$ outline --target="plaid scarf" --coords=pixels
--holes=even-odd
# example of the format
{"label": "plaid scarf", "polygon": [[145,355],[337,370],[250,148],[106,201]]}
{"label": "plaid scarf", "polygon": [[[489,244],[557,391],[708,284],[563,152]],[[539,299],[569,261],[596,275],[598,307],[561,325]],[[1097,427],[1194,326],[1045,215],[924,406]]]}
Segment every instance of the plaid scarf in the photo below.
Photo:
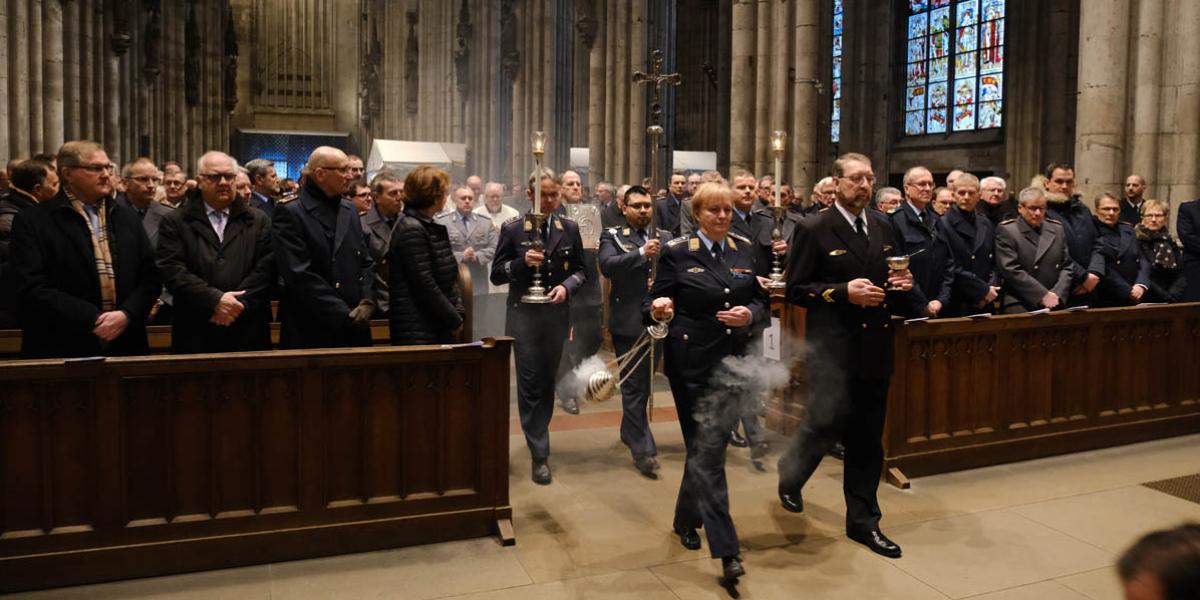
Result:
{"label": "plaid scarf", "polygon": [[106,202],[109,198],[101,198],[96,205],[100,227],[98,233],[94,228],[92,220],[87,214],[82,202],[75,197],[70,191],[66,189],[66,195],[72,207],[83,219],[86,224],[91,235],[96,267],[101,295],[101,312],[111,312],[115,307],[116,294],[113,261],[108,241],[108,233],[106,211]]}

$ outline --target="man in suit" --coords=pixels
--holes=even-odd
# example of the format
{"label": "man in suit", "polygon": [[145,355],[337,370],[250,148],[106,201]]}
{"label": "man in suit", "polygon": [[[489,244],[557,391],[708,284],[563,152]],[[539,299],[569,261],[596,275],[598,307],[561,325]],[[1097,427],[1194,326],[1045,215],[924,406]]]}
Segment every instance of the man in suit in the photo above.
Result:
{"label": "man in suit", "polygon": [[[570,326],[568,303],[586,280],[581,259],[582,243],[577,225],[570,219],[554,214],[560,201],[560,178],[550,170],[544,168],[530,176],[527,193],[532,206],[535,184],[541,187],[541,211],[546,217],[540,232],[534,230],[532,218],[516,219],[502,226],[490,275],[493,284],[509,286],[507,301],[506,333],[514,338],[514,351],[517,376],[517,403],[521,424],[532,459],[532,480],[541,486],[551,483],[551,472],[548,462],[550,450],[548,426],[553,412],[556,375]],[[529,304],[520,301],[531,285],[534,268],[541,265],[542,283],[551,299],[550,304]],[[539,235],[544,242],[542,251],[532,250],[529,241]]]}
{"label": "man in suit", "polygon": [[906,199],[890,217],[892,227],[895,231],[896,245],[893,251],[894,255],[911,255],[910,269],[915,281],[913,296],[923,307],[921,314],[933,318],[938,317],[950,297],[950,289],[943,285],[943,274],[954,266],[945,245],[937,242],[936,224],[939,217],[929,206],[934,185],[932,173],[926,167],[918,166],[909,169],[904,175],[903,186]]}
{"label": "man in suit", "polygon": [[1181,261],[1182,271],[1187,283],[1181,299],[1186,302],[1200,302],[1200,200],[1194,200],[1180,204],[1178,211],[1176,227],[1178,236],[1184,248]]}
{"label": "man in suit", "polygon": [[[839,197],[833,207],[800,223],[793,236],[788,273],[787,301],[806,307],[807,370],[809,374],[808,419],[779,460],[779,497],[784,508],[792,513],[803,511],[801,491],[823,457],[838,440],[844,441],[844,491],[846,506],[846,531],[850,538],[884,557],[899,558],[902,549],[880,531],[881,510],[876,496],[883,462],[882,433],[889,385],[893,367],[892,313],[914,310],[909,292],[913,287],[911,272],[889,272],[885,257],[894,254],[897,242],[887,216],[867,208],[871,201],[874,176],[869,158],[852,152],[841,156],[833,163],[833,184]],[[891,285],[899,290],[885,293],[885,285]]]}
{"label": "man in suit", "polygon": [[669,230],[675,238],[681,235],[681,208],[686,188],[686,177],[682,172],[672,173],[669,184],[667,197],[655,201],[654,217],[656,229]]}
{"label": "man in suit", "polygon": [[1131,174],[1124,180],[1124,188],[1125,196],[1120,203],[1119,221],[1133,225],[1141,224],[1141,212],[1146,186],[1145,178],[1136,174]]}
{"label": "man in suit", "polygon": [[623,213],[622,203],[618,199],[612,184],[608,182],[601,182],[597,185],[596,192],[596,200],[600,207],[601,223],[603,228],[607,229],[613,227],[622,227],[625,223],[625,217]]}
{"label": "man in suit", "polygon": [[473,297],[477,301],[487,299],[489,267],[495,252],[498,236],[489,219],[474,212],[475,194],[471,187],[463,185],[454,189],[451,194],[455,210],[435,218],[436,222],[444,225],[447,229],[452,250],[458,263],[467,266],[471,276]]}
{"label": "man in suit", "polygon": [[[116,194],[116,202],[138,214],[152,248],[157,246],[159,225],[165,216],[172,213],[175,209],[154,200],[163,176],[150,158],[140,157],[123,166],[121,173],[126,192]],[[164,285],[164,290],[155,304],[148,319],[148,324],[155,325],[170,323],[173,299],[169,289]]]}
{"label": "man in suit", "polygon": [[[600,272],[612,282],[608,299],[609,315],[608,327],[612,337],[615,355],[620,356],[628,352],[645,330],[642,321],[642,305],[649,288],[653,263],[660,254],[663,242],[650,230],[651,200],[648,190],[640,186],[634,186],[627,191],[623,201],[626,222],[624,226],[606,229],[601,236],[599,252]],[[647,418],[647,403],[650,396],[653,368],[648,357],[632,372],[613,373],[617,378],[628,376],[620,385],[623,412],[620,430],[621,440],[631,451],[635,468],[648,479],[658,479],[657,449]],[[656,349],[655,363],[661,359],[661,346]]]}
{"label": "man in suit", "polygon": [[[579,253],[586,279],[577,292],[572,295],[569,310],[569,320],[571,329],[558,370],[558,395],[564,411],[570,414],[579,414],[578,398],[574,397],[577,389],[568,383],[572,381],[571,372],[585,360],[597,353],[602,342],[602,292],[597,257],[597,248],[584,246]],[[573,169],[562,172],[560,194],[562,201],[556,214],[566,215],[566,205],[583,205],[582,178]],[[589,224],[593,229],[601,224],[593,222]],[[586,242],[598,245],[598,240]]]}
{"label": "man in suit", "polygon": [[1104,260],[1094,252],[1098,231],[1094,215],[1074,192],[1075,179],[1073,168],[1068,164],[1056,163],[1048,166],[1045,173],[1046,180],[1047,218],[1058,222],[1064,230],[1073,263],[1072,288],[1070,298],[1064,298],[1067,304],[1074,306],[1087,305],[1095,288],[1104,274]]}
{"label": "man in suit", "polygon": [[389,315],[389,289],[388,285],[389,269],[387,258],[392,232],[396,222],[403,209],[403,181],[395,174],[389,171],[381,171],[372,179],[371,190],[373,207],[360,217],[360,223],[366,236],[368,249],[375,264],[375,287],[377,306],[376,314],[380,319]]}
{"label": "man in suit", "polygon": [[995,258],[1002,289],[1001,312],[1008,314],[1029,312],[1042,309],[1055,309],[1066,304],[1076,266],[1071,258],[1064,229],[1060,222],[1047,218],[1047,202],[1044,190],[1032,187],[1022,191],[1018,198],[1018,218],[1004,221],[998,226],[995,236]]}
{"label": "man in suit", "polygon": [[983,178],[980,183],[981,193],[981,201],[977,203],[977,211],[991,221],[993,225],[998,225],[1001,221],[1017,218],[1017,206],[1016,199],[1009,196],[1006,181],[999,177],[992,176]]}
{"label": "man in suit", "polygon": [[14,222],[11,255],[12,283],[16,294],[23,332],[22,355],[28,358],[134,355],[148,354],[145,321],[161,289],[152,248],[137,214],[112,200],[116,171],[103,147],[93,141],[74,141],[64,144],[56,157],[63,183],[60,194],[20,213]]}
{"label": "man in suit", "polygon": [[247,201],[236,196],[233,183],[239,175],[236,161],[224,153],[213,151],[203,155],[197,162],[198,189],[189,192],[189,199],[162,219],[156,251],[157,263],[165,285],[175,299],[172,320],[172,353],[207,353],[262,350],[271,349],[270,323],[271,317],[269,290],[275,276],[271,243],[271,222],[264,213],[250,208]]}
{"label": "man in suit", "polygon": [[988,218],[975,212],[980,198],[979,179],[968,172],[957,176],[952,190],[955,202],[936,224],[939,243],[944,245],[954,267],[946,270],[942,286],[950,290],[949,301],[941,313],[948,317],[959,317],[983,312],[992,313],[992,303],[997,299],[999,291],[999,279],[994,267],[994,226]]}
{"label": "man in suit", "polygon": [[251,206],[260,210],[266,214],[268,218],[272,217],[280,192],[280,184],[272,161],[260,158],[252,160],[246,163],[245,167],[251,182],[252,191]]}
{"label": "man in suit", "polygon": [[370,320],[376,306],[374,291],[374,264],[354,205],[343,197],[351,178],[348,160],[344,152],[335,148],[324,146],[313,150],[305,167],[306,180],[297,200],[276,206],[272,223],[272,241],[277,267],[283,281],[283,294],[279,308],[281,324],[280,348],[317,348],[371,346]]}
{"label": "man in suit", "polygon": [[4,191],[8,193],[0,198],[0,329],[16,328],[20,325],[17,320],[11,286],[6,278],[7,267],[9,260],[13,222],[18,214],[56,196],[60,188],[58,175],[51,164],[37,157],[14,165],[10,170],[11,179],[9,183],[10,187]]}

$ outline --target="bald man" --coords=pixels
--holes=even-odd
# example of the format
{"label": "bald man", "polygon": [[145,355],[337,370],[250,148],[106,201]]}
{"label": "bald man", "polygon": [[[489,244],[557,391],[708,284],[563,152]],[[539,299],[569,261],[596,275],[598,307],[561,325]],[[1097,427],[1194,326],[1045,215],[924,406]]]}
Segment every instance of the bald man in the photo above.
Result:
{"label": "bald man", "polygon": [[376,305],[374,298],[374,264],[354,205],[342,196],[354,177],[347,154],[335,148],[324,146],[313,151],[305,168],[306,180],[296,201],[278,205],[275,209],[272,224],[272,241],[276,264],[284,285],[279,311],[281,323],[280,348],[317,348],[371,346],[370,321]]}

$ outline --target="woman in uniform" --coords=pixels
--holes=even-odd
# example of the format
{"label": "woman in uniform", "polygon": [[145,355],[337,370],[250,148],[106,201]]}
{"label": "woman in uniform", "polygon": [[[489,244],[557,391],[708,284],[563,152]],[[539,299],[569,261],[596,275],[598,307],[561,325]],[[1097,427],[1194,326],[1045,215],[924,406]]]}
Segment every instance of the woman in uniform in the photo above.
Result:
{"label": "woman in uniform", "polygon": [[730,514],[725,469],[725,449],[738,418],[739,391],[731,386],[729,377],[722,377],[719,367],[725,358],[744,356],[756,325],[769,315],[766,297],[755,276],[756,247],[750,240],[729,232],[735,192],[724,184],[710,183],[699,186],[691,202],[692,217],[699,231],[668,242],[661,255],[656,278],[642,309],[647,322],[671,320],[663,358],[687,451],[687,460],[675,510],[674,529],[685,548],[696,550],[702,546],[696,529],[703,525],[712,557],[722,559],[725,578],[734,579],[744,574],[736,532]]}

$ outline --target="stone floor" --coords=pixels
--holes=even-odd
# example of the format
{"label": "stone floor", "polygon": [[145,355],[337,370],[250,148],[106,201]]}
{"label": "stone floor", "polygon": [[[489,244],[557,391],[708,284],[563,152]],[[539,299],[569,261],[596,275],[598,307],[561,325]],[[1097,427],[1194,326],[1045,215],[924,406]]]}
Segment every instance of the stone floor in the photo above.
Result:
{"label": "stone floor", "polygon": [[[909,491],[881,487],[885,532],[904,547],[904,558],[895,561],[878,557],[844,537],[840,462],[827,458],[805,491],[806,511],[802,516],[783,512],[775,497],[774,455],[759,472],[744,449],[731,449],[728,471],[733,516],[741,538],[747,572],[734,592],[746,599],[839,599],[1118,600],[1121,596],[1112,568],[1118,554],[1142,532],[1200,518],[1200,506],[1144,487],[1139,483],[1197,472],[1200,435],[917,479]],[[15,595],[24,599],[258,599],[469,598],[473,600],[587,598],[674,599],[729,598],[731,592],[718,585],[719,562],[681,548],[669,528],[682,465],[682,442],[667,393],[659,393],[661,420],[653,426],[660,449],[662,479],[653,482],[637,475],[617,437],[613,403],[588,406],[580,416],[555,415],[553,443],[554,484],[544,488],[530,483],[528,455],[519,434],[511,437],[511,490],[517,545],[505,548],[489,538],[370,553]]]}

